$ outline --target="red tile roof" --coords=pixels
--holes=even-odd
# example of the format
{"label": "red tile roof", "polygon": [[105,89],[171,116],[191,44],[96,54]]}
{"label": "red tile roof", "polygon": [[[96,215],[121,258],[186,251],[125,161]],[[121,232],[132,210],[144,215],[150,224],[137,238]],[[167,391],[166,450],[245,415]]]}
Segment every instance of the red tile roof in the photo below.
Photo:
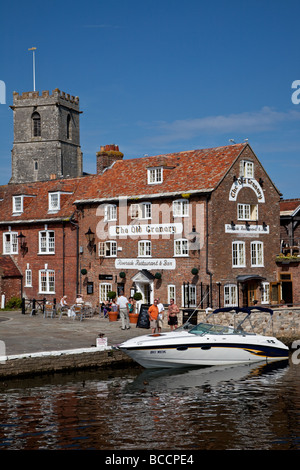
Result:
{"label": "red tile roof", "polygon": [[[96,178],[90,181],[83,195],[83,200],[114,198],[121,196],[131,197],[144,195],[149,196],[158,194],[181,193],[188,193],[192,191],[206,192],[214,190],[221,181],[247,144],[236,144],[223,147],[189,151],[141,158],[118,160],[102,174],[101,180]],[[147,168],[163,166],[163,182],[158,184],[147,184]]]}
{"label": "red tile roof", "polygon": [[280,203],[280,211],[281,215],[291,215],[299,208],[300,210],[300,199],[287,199],[285,200],[281,200]]}
{"label": "red tile roof", "polygon": [[[131,159],[118,160],[100,175],[90,175],[77,178],[17,184],[10,184],[0,187],[0,223],[12,223],[35,221],[45,221],[70,218],[76,209],[75,201],[85,202],[117,198],[121,196],[145,196],[149,197],[164,194],[177,194],[195,192],[210,192],[217,187],[247,144],[236,144],[228,146],[208,149],[195,150],[156,156]],[[159,184],[148,184],[147,177],[147,168],[163,166],[163,182]],[[57,191],[61,192],[60,210],[54,213],[48,212],[48,193]],[[14,195],[24,195],[24,212],[18,215],[13,215],[12,204]]]}

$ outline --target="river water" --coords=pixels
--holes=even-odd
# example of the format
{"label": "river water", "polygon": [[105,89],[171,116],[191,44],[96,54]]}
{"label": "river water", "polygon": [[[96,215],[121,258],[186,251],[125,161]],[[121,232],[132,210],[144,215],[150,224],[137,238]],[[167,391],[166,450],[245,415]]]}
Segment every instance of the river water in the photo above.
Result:
{"label": "river water", "polygon": [[148,371],[138,368],[56,375],[39,378],[0,382],[0,450],[120,450],[175,450],[182,451],[211,450],[300,450],[300,365],[293,364],[291,360],[267,365],[218,367],[180,371]]}

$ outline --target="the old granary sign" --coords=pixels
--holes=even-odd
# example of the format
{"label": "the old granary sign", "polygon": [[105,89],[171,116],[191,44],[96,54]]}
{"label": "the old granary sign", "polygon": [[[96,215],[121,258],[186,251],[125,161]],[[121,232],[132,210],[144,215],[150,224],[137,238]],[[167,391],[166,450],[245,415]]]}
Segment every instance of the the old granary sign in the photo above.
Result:
{"label": "the old granary sign", "polygon": [[111,237],[122,236],[147,236],[174,235],[181,234],[183,230],[183,223],[175,223],[153,224],[147,224],[137,223],[139,224],[121,225],[113,225],[109,227],[109,234]]}
{"label": "the old granary sign", "polygon": [[265,198],[264,195],[263,190],[259,182],[253,178],[251,178],[239,177],[239,178],[235,180],[231,187],[229,194],[229,200],[231,201],[235,201],[237,200],[237,196],[240,190],[243,188],[247,187],[251,189],[256,193],[258,200],[258,202],[263,203],[265,202]]}
{"label": "the old granary sign", "polygon": [[176,267],[176,260],[171,258],[153,258],[149,259],[143,258],[132,258],[128,259],[115,259],[115,269],[134,269],[138,270],[147,269],[149,270],[154,269],[163,269],[174,270]]}

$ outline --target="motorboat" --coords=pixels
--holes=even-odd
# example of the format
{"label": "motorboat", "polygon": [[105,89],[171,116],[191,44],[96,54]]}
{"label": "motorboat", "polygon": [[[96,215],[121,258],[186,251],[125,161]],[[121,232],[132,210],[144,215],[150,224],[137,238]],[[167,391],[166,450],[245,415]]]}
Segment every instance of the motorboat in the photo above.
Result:
{"label": "motorboat", "polygon": [[200,366],[212,366],[238,364],[287,359],[289,354],[289,348],[273,336],[267,336],[245,331],[242,325],[249,319],[254,310],[269,313],[271,317],[274,313],[271,309],[260,307],[227,307],[214,310],[206,319],[210,316],[222,312],[229,312],[234,314],[245,313],[246,315],[236,326],[202,322],[194,326],[187,321],[183,326],[170,332],[164,332],[145,335],[132,338],[118,345],[118,349],[124,352],[136,362],[145,368],[172,368]]}

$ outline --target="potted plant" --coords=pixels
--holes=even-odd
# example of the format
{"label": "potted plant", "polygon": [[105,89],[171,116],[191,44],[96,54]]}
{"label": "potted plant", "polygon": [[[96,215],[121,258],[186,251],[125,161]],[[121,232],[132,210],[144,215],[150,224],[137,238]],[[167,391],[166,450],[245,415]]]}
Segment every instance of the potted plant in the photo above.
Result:
{"label": "potted plant", "polygon": [[133,296],[134,300],[139,301],[143,299],[141,298],[143,298],[141,293],[140,292],[136,292]]}
{"label": "potted plant", "polygon": [[[118,317],[118,311],[110,311],[108,312],[109,320],[110,322],[117,321]],[[109,299],[111,301],[116,298],[116,292],[112,291],[109,291],[107,294],[107,296]]]}
{"label": "potted plant", "polygon": [[[129,313],[129,319],[130,323],[137,324],[138,319],[139,315],[138,313],[132,312],[133,313]],[[136,292],[133,296],[133,298],[135,301],[139,301],[142,300],[143,297],[141,293],[140,292]]]}

